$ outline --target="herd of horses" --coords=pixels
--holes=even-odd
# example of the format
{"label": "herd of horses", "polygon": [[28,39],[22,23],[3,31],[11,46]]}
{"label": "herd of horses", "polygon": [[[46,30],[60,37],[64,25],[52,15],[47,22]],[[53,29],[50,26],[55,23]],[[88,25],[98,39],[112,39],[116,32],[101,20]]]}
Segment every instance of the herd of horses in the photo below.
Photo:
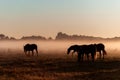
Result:
{"label": "herd of horses", "polygon": [[[91,58],[89,57],[90,55],[93,62],[95,60],[96,52],[99,52],[100,58],[101,60],[101,56],[104,60],[104,55],[108,54],[107,53],[105,50],[105,45],[102,43],[98,43],[100,44],[96,44],[82,45],[74,45],[70,46],[67,50],[67,54],[70,54],[72,51],[72,55],[75,53],[79,54],[78,55],[78,61],[83,61],[85,55],[87,57],[87,61],[88,60]],[[26,44],[24,47],[25,56],[26,55],[30,55],[30,52],[32,52],[32,57],[34,54],[34,49],[36,51],[37,57],[38,55],[38,49],[36,44]]]}
{"label": "herd of horses", "polygon": [[76,52],[77,52],[78,56],[78,61],[83,61],[84,55],[88,58],[86,59],[89,60],[89,56],[91,55],[91,58],[93,62],[95,60],[96,52],[99,52],[100,58],[101,60],[101,56],[104,60],[104,55],[108,54],[107,53],[105,50],[105,48],[104,44],[100,43],[99,44],[95,44],[83,45],[74,45],[70,46],[67,50],[67,54],[68,54],[72,51],[73,51],[72,54]]}

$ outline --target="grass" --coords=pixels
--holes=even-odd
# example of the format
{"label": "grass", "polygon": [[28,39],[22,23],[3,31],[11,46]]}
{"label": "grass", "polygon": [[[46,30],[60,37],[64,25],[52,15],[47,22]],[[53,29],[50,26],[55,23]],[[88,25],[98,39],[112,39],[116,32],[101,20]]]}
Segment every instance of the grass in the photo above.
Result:
{"label": "grass", "polygon": [[48,53],[50,54],[45,54],[41,53],[37,58],[37,56],[29,57],[25,56],[24,53],[21,53],[17,52],[15,53],[11,53],[5,54],[1,53],[0,56],[0,80],[104,80],[120,80],[120,59],[118,58],[107,57],[105,60],[96,60],[94,63],[90,61],[78,62],[80,63],[76,62],[77,58],[75,54],[74,57],[71,57],[71,55],[63,54],[58,54],[52,53],[54,54]]}

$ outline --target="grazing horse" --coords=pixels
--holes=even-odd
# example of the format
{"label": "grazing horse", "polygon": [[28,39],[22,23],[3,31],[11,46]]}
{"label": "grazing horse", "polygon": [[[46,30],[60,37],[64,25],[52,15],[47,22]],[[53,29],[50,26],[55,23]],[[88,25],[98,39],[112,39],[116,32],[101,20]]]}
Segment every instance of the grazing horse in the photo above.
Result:
{"label": "grazing horse", "polygon": [[99,44],[95,44],[83,45],[73,45],[68,48],[67,53],[68,55],[71,51],[72,50],[73,50],[72,54],[76,52],[78,53],[78,63],[81,59],[83,62],[84,55],[88,56],[87,57],[87,60],[89,60],[89,55],[91,55],[91,58],[94,63],[96,52],[99,52],[100,56],[101,59],[101,54],[103,54],[103,58],[104,60],[104,55],[107,54],[105,50],[105,48],[104,44],[100,43]]}
{"label": "grazing horse", "polygon": [[89,54],[91,54],[92,59],[93,63],[95,58],[96,52],[96,46],[93,44],[91,44],[87,46],[86,53],[88,60],[89,58]]}
{"label": "grazing horse", "polygon": [[79,45],[74,45],[70,46],[67,50],[67,54],[68,54],[72,51],[73,51],[72,54],[73,57],[73,53],[78,52],[79,48]]}
{"label": "grazing horse", "polygon": [[91,56],[91,58],[94,63],[94,60],[96,52],[96,46],[93,44],[89,44],[91,45],[81,45],[81,49],[79,49],[79,53],[78,54],[82,56],[78,56],[78,62],[80,59],[83,60],[84,54],[87,56],[87,60],[89,60],[89,53]]}
{"label": "grazing horse", "polygon": [[104,59],[104,55],[108,54],[107,53],[105,50],[105,48],[104,44],[100,43],[98,44],[94,44],[96,45],[96,49],[98,53],[99,51],[100,56],[100,60],[102,55],[103,55],[103,59]]}
{"label": "grazing horse", "polygon": [[83,61],[84,53],[86,56],[86,49],[87,45],[79,45],[77,49],[79,50],[76,50],[78,54],[78,62],[81,61]]}
{"label": "grazing horse", "polygon": [[82,60],[83,61],[84,54],[87,55],[87,59],[89,60],[89,54],[91,54],[92,60],[93,62],[94,60],[94,56],[96,52],[96,46],[92,44],[88,45],[73,45],[68,48],[67,53],[68,55],[71,51],[72,50],[74,51],[71,53],[77,52],[78,54],[78,62]]}
{"label": "grazing horse", "polygon": [[77,52],[78,56],[78,62],[83,59],[82,56],[83,54],[82,50],[83,52],[82,47],[81,45],[74,45],[70,46],[67,50],[67,54],[70,54],[72,51],[72,55],[73,57],[73,53]]}
{"label": "grazing horse", "polygon": [[37,46],[36,44],[26,44],[24,47],[24,51],[27,56],[27,51],[30,55],[30,51],[32,51],[32,57],[34,55],[34,51],[35,49],[38,57],[38,53]]}

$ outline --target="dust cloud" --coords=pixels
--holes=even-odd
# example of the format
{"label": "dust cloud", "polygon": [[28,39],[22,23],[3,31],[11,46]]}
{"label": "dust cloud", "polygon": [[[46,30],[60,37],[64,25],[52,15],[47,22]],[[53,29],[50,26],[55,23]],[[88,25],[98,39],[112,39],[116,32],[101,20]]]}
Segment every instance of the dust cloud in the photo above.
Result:
{"label": "dust cloud", "polygon": [[21,53],[23,53],[23,46],[28,43],[33,43],[38,45],[38,50],[40,55],[40,53],[45,54],[45,53],[50,54],[57,54],[55,53],[60,54],[66,54],[67,48],[72,45],[77,44],[81,45],[84,44],[90,44],[99,43],[103,43],[105,46],[105,48],[107,52],[107,56],[112,57],[120,57],[120,41],[100,41],[102,42],[98,41],[37,41],[33,40],[32,42],[32,40],[28,41],[21,41],[17,40],[19,41],[0,41],[0,53],[6,53],[6,54],[10,53],[10,54],[18,52]]}

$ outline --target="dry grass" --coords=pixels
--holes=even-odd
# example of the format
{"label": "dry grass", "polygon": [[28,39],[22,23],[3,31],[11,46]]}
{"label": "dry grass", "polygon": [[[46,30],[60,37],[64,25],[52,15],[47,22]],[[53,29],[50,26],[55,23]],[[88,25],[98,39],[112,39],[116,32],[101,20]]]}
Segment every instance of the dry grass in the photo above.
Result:
{"label": "dry grass", "polygon": [[48,53],[50,54],[45,54],[41,53],[37,58],[37,56],[31,57],[27,57],[22,53],[17,52],[13,54],[13,53],[4,54],[2,52],[0,55],[0,80],[120,80],[120,59],[118,58],[107,57],[105,60],[96,60],[94,63],[90,61],[79,62],[76,62],[77,59],[75,55],[74,56],[72,59],[71,55],[61,54],[53,53],[55,54]]}

